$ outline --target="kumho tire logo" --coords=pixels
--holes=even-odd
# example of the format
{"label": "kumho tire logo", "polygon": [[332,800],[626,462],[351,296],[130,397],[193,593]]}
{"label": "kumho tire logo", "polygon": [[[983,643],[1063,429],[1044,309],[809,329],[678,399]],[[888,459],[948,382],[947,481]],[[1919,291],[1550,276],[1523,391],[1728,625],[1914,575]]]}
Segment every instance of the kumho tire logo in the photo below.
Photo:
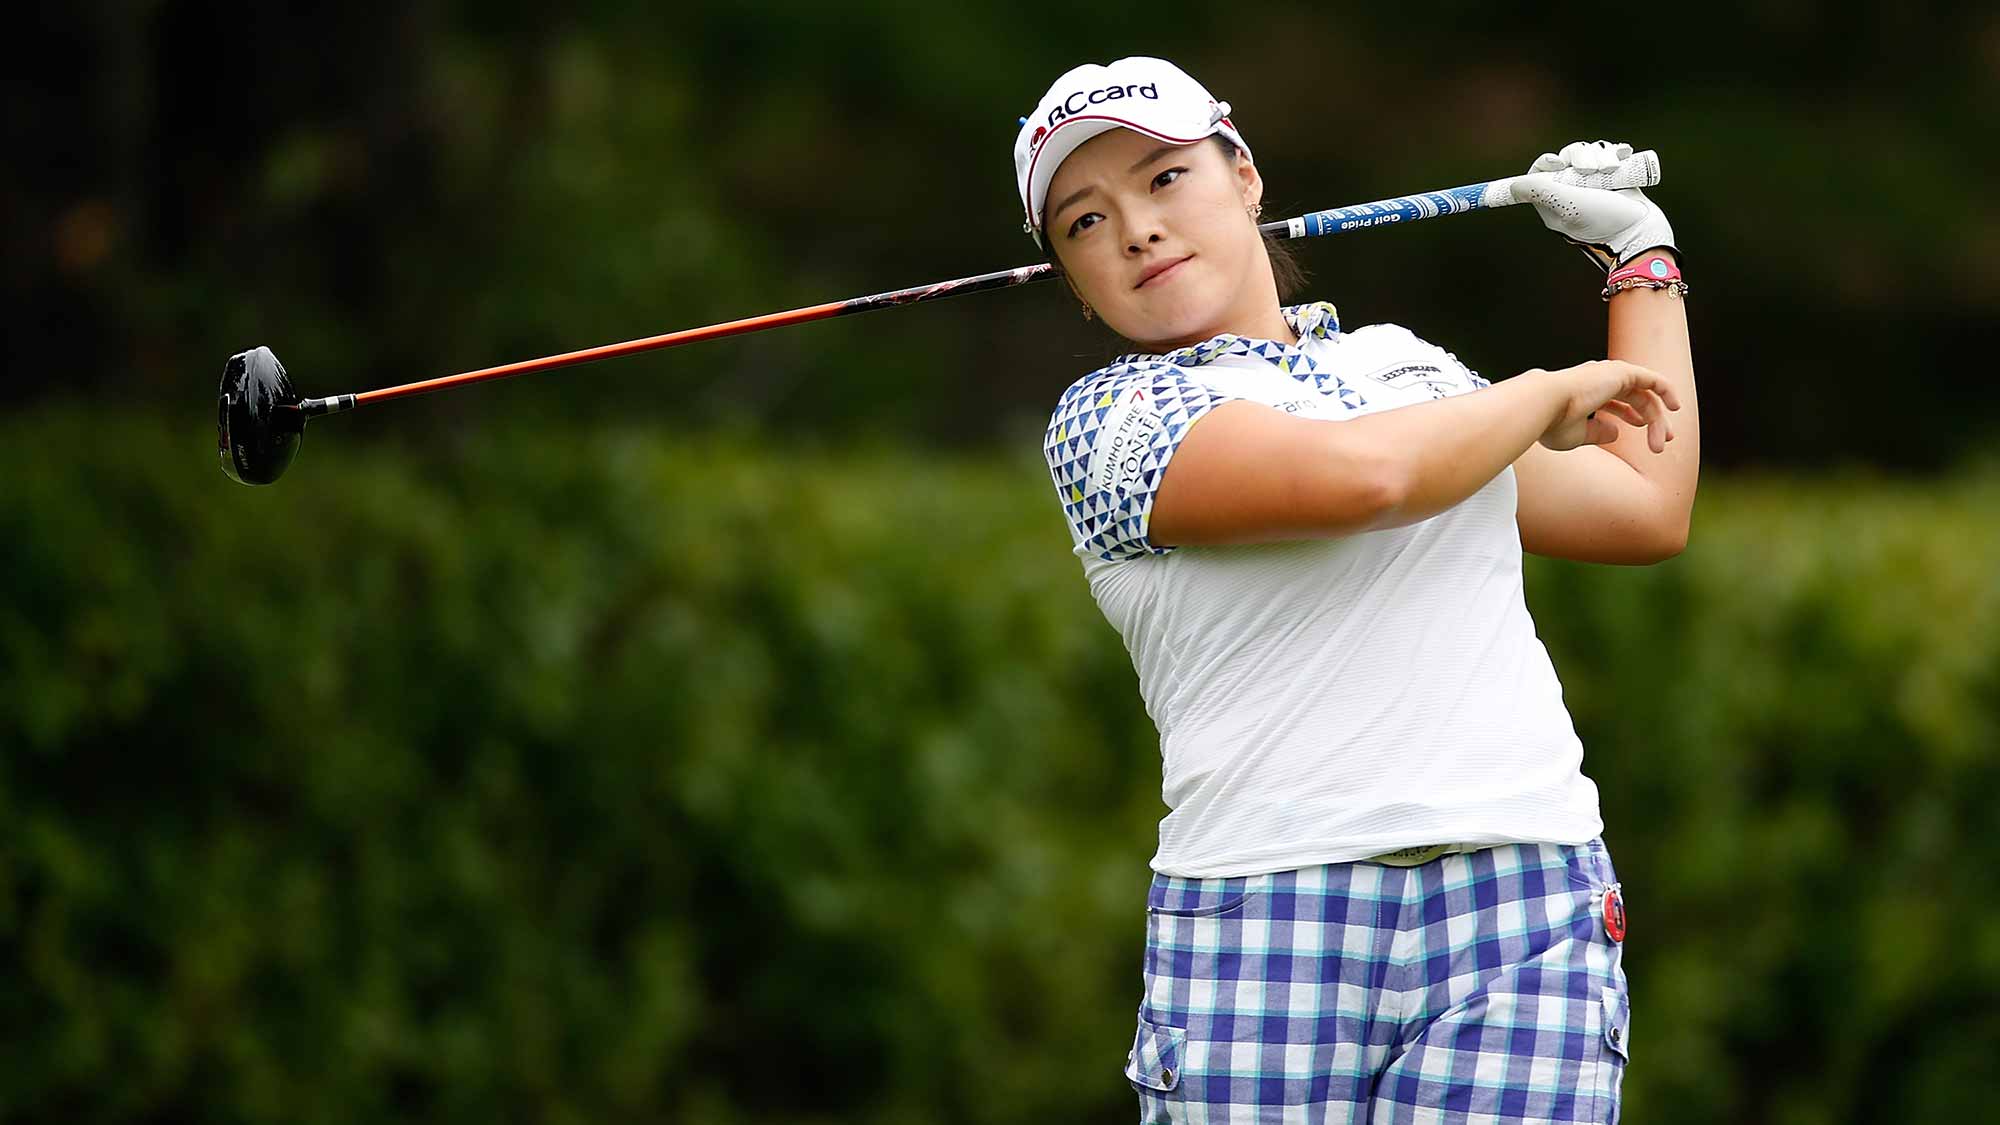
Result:
{"label": "kumho tire logo", "polygon": [[1124,390],[1105,394],[1093,407],[1110,407],[1099,425],[1096,444],[1086,470],[1086,482],[1091,491],[1121,498],[1143,485],[1147,455],[1164,423],[1163,416],[1142,387],[1130,387]]}
{"label": "kumho tire logo", "polygon": [[1066,118],[1082,113],[1091,106],[1132,97],[1141,97],[1157,101],[1159,97],[1156,83],[1138,84],[1134,83],[1073,92],[1050,110],[1046,123],[1050,128]]}

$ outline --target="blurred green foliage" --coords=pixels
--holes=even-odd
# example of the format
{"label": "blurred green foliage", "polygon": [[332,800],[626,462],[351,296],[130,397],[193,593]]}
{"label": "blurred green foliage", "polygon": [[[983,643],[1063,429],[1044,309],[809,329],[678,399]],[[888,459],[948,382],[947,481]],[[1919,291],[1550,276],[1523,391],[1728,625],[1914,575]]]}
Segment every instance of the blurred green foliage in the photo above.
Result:
{"label": "blurred green foliage", "polygon": [[[342,392],[1028,262],[1007,155],[1018,117],[1070,65],[1139,53],[1174,58],[1231,103],[1282,213],[1487,178],[1575,137],[1623,137],[1663,153],[1662,202],[1686,251],[1708,474],[1689,553],[1645,571],[1530,563],[1530,597],[1587,745],[1631,907],[1636,1046],[1626,1121],[1971,1121],[2000,1099],[2000,842],[2000,465],[1922,482],[1873,472],[1948,469],[2000,439],[2000,382],[1982,378],[2000,305],[2000,224],[1982,191],[1999,174],[2000,18],[1988,5],[1764,2],[1601,14],[1448,1],[1418,10],[1164,0],[1029,11],[996,3],[350,4],[31,2],[7,80],[0,218],[0,580],[0,1121],[1026,1122],[1130,1119],[1122,1062],[1138,997],[1143,893],[1159,805],[1157,748],[1122,647],[1089,600],[1033,450],[1061,387],[1123,345],[1079,323],[1060,289],[1016,291],[676,350],[318,425],[279,489],[230,486],[199,451],[223,358],[269,343],[308,395]],[[1493,376],[1599,354],[1602,310],[1576,255],[1521,210],[1302,243],[1299,254],[1347,323],[1403,322]],[[1835,465],[1826,480],[1749,473]]]}
{"label": "blurred green foliage", "polygon": [[[1119,1072],[1137,1008],[1144,891],[1159,805],[1157,748],[1123,648],[1090,601],[1038,461],[773,442],[749,430],[667,440],[646,426],[500,426],[401,452],[315,431],[281,487],[251,491],[225,482],[186,420],[48,408],[0,421],[0,963],[0,1118],[75,1121],[999,1122],[1129,1120],[1133,1095]],[[1686,555],[1644,571],[1532,563],[1529,597],[1584,738],[1633,916],[1627,959],[1636,1008],[1627,1122],[1973,1121],[2000,1096],[2000,920],[1993,811],[2000,795],[2000,469],[1951,481],[1710,479]]]}

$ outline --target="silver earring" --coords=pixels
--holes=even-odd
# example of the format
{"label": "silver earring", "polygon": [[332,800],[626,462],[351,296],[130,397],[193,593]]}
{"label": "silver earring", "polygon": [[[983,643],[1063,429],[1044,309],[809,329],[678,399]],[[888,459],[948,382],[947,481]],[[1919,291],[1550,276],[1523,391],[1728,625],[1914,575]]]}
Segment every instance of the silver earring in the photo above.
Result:
{"label": "silver earring", "polygon": [[1094,319],[1094,310],[1087,303],[1083,303],[1081,307],[1082,316],[1086,321]]}
{"label": "silver earring", "polygon": [[1257,220],[1261,217],[1262,209],[1262,204],[1259,202],[1249,205],[1246,209],[1253,221]]}

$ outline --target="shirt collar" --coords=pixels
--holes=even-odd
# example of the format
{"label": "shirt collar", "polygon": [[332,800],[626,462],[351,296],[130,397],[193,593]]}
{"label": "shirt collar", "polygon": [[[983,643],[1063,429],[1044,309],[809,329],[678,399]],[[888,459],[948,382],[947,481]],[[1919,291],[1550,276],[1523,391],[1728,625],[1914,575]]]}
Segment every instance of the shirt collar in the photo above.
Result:
{"label": "shirt collar", "polygon": [[1335,306],[1325,300],[1280,308],[1281,314],[1300,342],[1296,345],[1226,333],[1156,356],[1143,353],[1132,353],[1118,357],[1119,363],[1161,360],[1185,367],[1201,366],[1223,356],[1240,354],[1262,359],[1287,372],[1310,368],[1311,361],[1302,350],[1311,339],[1328,340],[1338,335],[1340,330]]}

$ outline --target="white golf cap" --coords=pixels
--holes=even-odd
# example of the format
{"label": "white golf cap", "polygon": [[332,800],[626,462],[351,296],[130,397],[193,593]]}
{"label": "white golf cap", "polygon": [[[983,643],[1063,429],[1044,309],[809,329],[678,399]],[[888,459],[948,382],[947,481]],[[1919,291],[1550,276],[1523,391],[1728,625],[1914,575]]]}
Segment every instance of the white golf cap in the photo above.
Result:
{"label": "white golf cap", "polygon": [[1170,61],[1134,55],[1105,65],[1085,64],[1066,72],[1049,88],[1033,116],[1023,119],[1014,147],[1017,184],[1025,212],[1024,230],[1042,246],[1041,229],[1049,184],[1063,160],[1086,141],[1112,128],[1127,128],[1171,144],[1191,144],[1220,132],[1249,157],[1251,152],[1229,119],[1230,104],[1213,98],[1206,88]]}

